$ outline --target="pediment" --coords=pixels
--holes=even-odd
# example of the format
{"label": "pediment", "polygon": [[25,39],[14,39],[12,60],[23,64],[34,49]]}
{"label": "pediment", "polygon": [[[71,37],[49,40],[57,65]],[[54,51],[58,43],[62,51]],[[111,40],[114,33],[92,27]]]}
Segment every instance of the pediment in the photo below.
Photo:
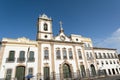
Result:
{"label": "pediment", "polygon": [[59,35],[54,38],[54,40],[59,41],[65,41],[70,42],[72,40],[63,33],[60,33]]}

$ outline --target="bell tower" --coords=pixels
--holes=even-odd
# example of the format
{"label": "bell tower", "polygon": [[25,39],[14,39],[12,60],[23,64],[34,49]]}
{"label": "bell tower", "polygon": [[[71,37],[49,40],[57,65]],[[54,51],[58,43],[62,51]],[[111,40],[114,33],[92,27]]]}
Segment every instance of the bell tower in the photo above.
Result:
{"label": "bell tower", "polygon": [[37,41],[42,40],[51,40],[53,38],[52,27],[52,19],[47,16],[48,15],[42,14],[44,15],[39,16],[37,26]]}

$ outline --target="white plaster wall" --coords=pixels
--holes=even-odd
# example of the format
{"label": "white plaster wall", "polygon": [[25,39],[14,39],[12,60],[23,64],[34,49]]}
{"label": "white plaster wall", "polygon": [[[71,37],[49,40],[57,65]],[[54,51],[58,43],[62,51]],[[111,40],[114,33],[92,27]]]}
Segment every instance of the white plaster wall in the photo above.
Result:
{"label": "white plaster wall", "polygon": [[[54,45],[54,52],[55,58],[54,56],[55,64],[55,71],[56,73],[60,73],[59,67],[60,69],[60,63],[61,65],[64,61],[63,57],[62,48],[66,48],[67,54],[67,62],[70,64],[72,64],[73,70],[75,73],[77,69],[76,68],[75,57],[74,53],[73,46],[59,45]],[[56,48],[60,48],[61,54],[61,59],[59,60],[60,59],[56,59]],[[68,49],[71,48],[73,53],[73,59],[69,59]]]}
{"label": "white plaster wall", "polygon": [[[16,65],[17,66],[21,64],[17,62],[17,58],[19,58],[19,51],[23,50],[24,52],[25,50],[25,58],[28,58],[26,57],[27,55],[28,47],[30,46],[26,45],[28,46],[22,45],[9,45],[11,46],[6,46],[4,52],[2,63],[0,73],[0,78],[4,78],[6,73],[6,69],[10,69],[8,68],[12,69],[12,76],[14,79],[15,75],[16,70],[15,72],[16,69]],[[38,60],[37,55],[38,57],[38,52],[37,47],[31,46],[30,49],[30,51],[34,51],[35,52],[34,56],[35,58],[35,62],[28,62],[27,64],[27,68],[32,67],[33,67],[33,75],[36,75],[37,73],[37,64]],[[7,62],[6,64],[6,57],[7,59],[9,55],[9,51],[12,50],[16,51],[15,52],[15,61],[13,62]],[[21,63],[22,65],[26,66],[26,59],[25,62]]]}
{"label": "white plaster wall", "polygon": [[[51,39],[51,34],[43,33],[41,33],[41,39],[46,39],[47,40]],[[47,35],[47,38],[45,38],[45,35]]]}
{"label": "white plaster wall", "polygon": [[[118,58],[112,58],[114,59],[110,58],[112,59],[106,59],[102,58],[104,59],[96,59],[96,61],[100,64],[96,66],[98,66],[98,69],[102,70],[105,69],[107,73],[108,76],[109,74],[108,69],[110,69],[113,76],[112,69],[114,69],[116,74],[117,75],[116,67],[118,70],[120,74],[120,65],[116,62],[119,61]],[[115,52],[116,54],[116,51],[114,50],[94,50],[94,52],[99,53],[101,53],[102,55],[103,57],[103,54],[102,53],[113,53],[113,57]],[[104,64],[103,65],[101,64],[102,60]],[[111,60],[112,62],[112,64],[110,64],[110,62]],[[109,64],[106,64],[106,60],[108,63]],[[113,61],[115,61],[115,65],[113,62]],[[98,55],[98,54],[97,53],[97,55]],[[107,55],[106,54],[106,56],[107,56]],[[111,55],[110,54],[110,56],[111,56]]]}

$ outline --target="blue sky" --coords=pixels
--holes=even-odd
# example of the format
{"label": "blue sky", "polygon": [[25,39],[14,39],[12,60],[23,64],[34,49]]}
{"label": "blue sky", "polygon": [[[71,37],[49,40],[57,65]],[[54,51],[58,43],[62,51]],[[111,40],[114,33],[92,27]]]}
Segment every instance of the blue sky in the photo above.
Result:
{"label": "blue sky", "polygon": [[54,35],[57,35],[59,32],[59,21],[61,20],[63,23],[63,27],[66,35],[74,34],[78,34],[83,36],[85,37],[89,37],[93,40],[94,46],[117,48],[119,52],[120,50],[120,40],[120,0],[0,0],[0,40],[5,37],[10,38],[26,37],[32,39],[32,40],[36,40],[36,31],[37,19],[39,16],[39,15],[44,13],[53,19],[53,31]]}

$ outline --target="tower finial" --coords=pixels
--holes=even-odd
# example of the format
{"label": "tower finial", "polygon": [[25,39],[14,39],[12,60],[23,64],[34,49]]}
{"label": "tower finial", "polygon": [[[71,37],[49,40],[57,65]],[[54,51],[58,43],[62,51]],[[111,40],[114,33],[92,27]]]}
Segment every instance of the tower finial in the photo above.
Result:
{"label": "tower finial", "polygon": [[60,26],[60,32],[64,32],[62,25],[63,24],[62,21],[59,22]]}

